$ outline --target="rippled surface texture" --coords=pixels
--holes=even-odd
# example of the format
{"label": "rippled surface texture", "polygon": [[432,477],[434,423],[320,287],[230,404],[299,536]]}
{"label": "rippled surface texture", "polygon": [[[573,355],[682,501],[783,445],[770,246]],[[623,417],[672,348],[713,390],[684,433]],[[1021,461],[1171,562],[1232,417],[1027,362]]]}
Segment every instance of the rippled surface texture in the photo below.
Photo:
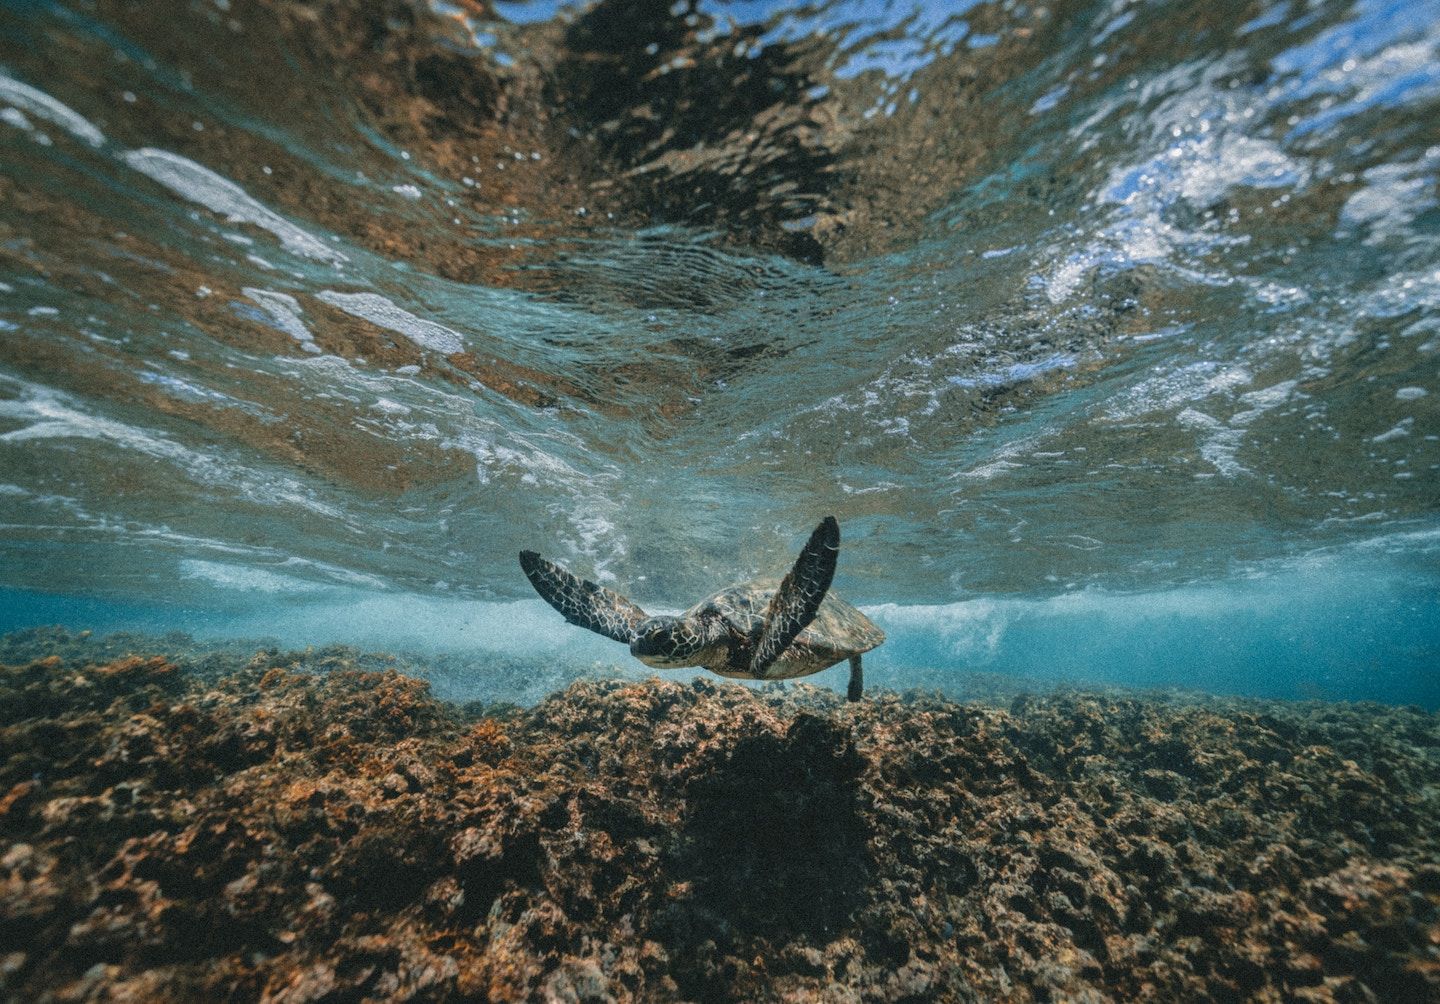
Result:
{"label": "rippled surface texture", "polygon": [[781,573],[810,526],[833,511],[846,533],[837,588],[904,628],[924,606],[940,659],[991,655],[974,604],[1090,603],[1144,643],[1155,615],[1127,616],[1126,596],[1167,596],[1173,612],[1214,611],[1217,624],[1284,611],[1308,588],[1325,594],[1305,615],[1411,675],[1436,654],[1440,470],[1440,4],[1405,0],[1311,3],[685,3],[609,0],[593,5],[238,0],[6,2],[0,8],[0,554],[5,586],[112,603],[294,606],[339,587],[382,596],[530,599],[513,554],[534,547],[645,602],[678,608],[728,582]]}

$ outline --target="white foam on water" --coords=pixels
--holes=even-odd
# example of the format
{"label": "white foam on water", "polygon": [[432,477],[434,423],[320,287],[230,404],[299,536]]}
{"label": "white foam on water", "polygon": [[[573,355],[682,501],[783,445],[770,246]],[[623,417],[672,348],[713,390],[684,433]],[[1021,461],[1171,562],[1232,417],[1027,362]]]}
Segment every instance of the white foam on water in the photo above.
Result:
{"label": "white foam on water", "polygon": [[301,309],[297,300],[291,295],[250,287],[244,287],[241,292],[248,298],[262,307],[271,317],[276,327],[299,342],[305,351],[318,354],[323,351],[314,341],[313,336],[301,318]]}
{"label": "white foam on water", "polygon": [[[1056,371],[1075,369],[1082,357],[1072,352],[1051,352],[1037,357],[1028,344],[1005,346],[989,335],[961,339],[934,351],[910,351],[888,362],[882,371],[863,384],[800,409],[795,416],[795,421],[809,421],[808,416],[817,415],[830,419],[849,413],[864,416],[865,435],[874,432],[913,440],[912,421],[935,415],[952,395],[978,389],[986,390],[1022,385]],[[742,440],[759,438],[761,433],[749,429],[738,436]],[[780,439],[783,433],[773,430],[767,434]]]}
{"label": "white foam on water", "polygon": [[1238,399],[1249,407],[1245,410],[1231,415],[1229,421],[1232,426],[1241,426],[1248,425],[1264,413],[1281,405],[1297,397],[1305,397],[1297,393],[1298,382],[1294,380],[1280,381],[1264,388],[1241,394]]}
{"label": "white foam on water", "polygon": [[281,566],[313,572],[317,572],[333,582],[348,586],[358,587],[373,591],[386,591],[390,588],[387,583],[377,576],[325,562],[296,556],[292,556],[283,561]]}
{"label": "white foam on water", "polygon": [[183,577],[202,581],[211,586],[223,589],[240,591],[251,594],[289,594],[312,593],[321,588],[315,583],[251,566],[229,564],[199,559],[185,559],[180,562],[180,569]]}
{"label": "white foam on water", "polygon": [[863,612],[883,627],[891,635],[922,633],[933,638],[935,646],[949,658],[962,659],[971,664],[986,662],[995,656],[1012,618],[1005,609],[1006,602],[987,598],[948,604],[921,605],[881,604],[863,607]]}
{"label": "white foam on water", "polygon": [[85,118],[61,102],[44,92],[0,72],[0,100],[22,111],[55,124],[93,147],[104,146],[105,135]]}
{"label": "white foam on water", "polygon": [[1366,185],[1350,195],[1342,208],[1340,216],[1340,231],[1366,230],[1365,244],[1374,246],[1393,240],[1406,239],[1413,235],[1413,223],[1419,217],[1440,204],[1436,194],[1436,172],[1440,170],[1440,144],[1429,148],[1422,156],[1413,161],[1378,165],[1367,170],[1361,175]]}
{"label": "white foam on water", "polygon": [[1036,100],[1029,109],[1028,114],[1032,116],[1052,110],[1071,90],[1069,83],[1056,86]]}
{"label": "white foam on water", "polygon": [[[316,387],[314,393],[351,403],[357,410],[356,426],[372,434],[435,443],[440,449],[460,451],[474,458],[476,479],[481,485],[516,486],[517,490],[542,489],[550,494],[549,511],[561,528],[557,541],[569,557],[584,557],[601,580],[612,576],[608,566],[626,554],[625,539],[616,525],[621,506],[611,497],[611,488],[623,480],[619,469],[586,452],[580,440],[557,429],[539,435],[476,413],[473,400],[419,380],[415,371],[401,373],[356,366],[336,356],[321,356],[310,359],[289,358],[275,361],[278,370]],[[369,294],[339,294],[324,292],[319,297],[337,306],[358,308],[381,317],[388,300]],[[560,453],[567,446],[589,462],[582,468],[566,460]]]}
{"label": "white foam on water", "polygon": [[[1035,275],[1034,283],[1056,305],[1084,295],[1086,279],[1094,273],[1109,274],[1143,265],[1161,266],[1191,282],[1209,285],[1262,285],[1266,282],[1216,271],[1207,254],[1243,244],[1246,239],[1210,222],[1193,223],[1195,216],[1227,201],[1237,189],[1278,190],[1281,197],[1306,189],[1318,168],[1268,134],[1261,114],[1276,98],[1228,84],[1242,69],[1236,59],[1227,58],[1199,63],[1183,63],[1140,81],[1122,97],[1107,99],[1085,124],[1070,131],[1073,139],[1082,145],[1101,120],[1128,106],[1132,109],[1125,129],[1140,138],[1138,158],[1115,165],[1089,200],[1101,215],[1078,249],[1069,238],[1055,248],[1055,262]],[[1286,302],[1304,294],[1266,289],[1264,295]]]}
{"label": "white foam on water", "polygon": [[1034,362],[1016,363],[996,369],[986,370],[973,375],[952,375],[946,378],[949,384],[968,388],[983,387],[989,388],[1005,386],[1034,379],[1054,370],[1074,368],[1077,364],[1076,356],[1068,353],[1057,353]]}
{"label": "white foam on water", "polygon": [[296,507],[337,520],[345,514],[338,508],[315,498],[314,492],[286,474],[261,472],[218,454],[194,450],[158,432],[148,431],[84,411],[77,400],[57,390],[0,373],[0,385],[7,385],[17,396],[0,402],[0,417],[27,424],[0,435],[0,444],[38,444],[50,440],[90,440],[105,443],[170,463],[179,471],[200,484],[225,487],[254,502],[268,506]]}
{"label": "white foam on water", "polygon": [[[179,532],[166,525],[156,525],[128,517],[90,511],[79,499],[55,494],[34,494],[16,486],[0,486],[0,493],[27,497],[32,504],[53,512],[59,509],[72,521],[67,525],[53,524],[53,528],[71,531],[78,529],[127,541],[143,541],[148,552],[154,553],[157,548],[173,549],[183,554],[205,553],[225,556],[235,568],[250,568],[255,566],[234,564],[238,561],[260,562],[267,566],[288,563],[284,553],[277,548],[236,543]],[[10,526],[17,529],[41,529],[32,521]]]}
{"label": "white foam on water", "polygon": [[[477,414],[473,400],[417,379],[414,371],[404,373],[357,367],[333,355],[308,359],[289,358],[275,362],[280,371],[316,386],[315,393],[350,402],[357,410],[356,426],[372,434],[435,443],[440,449],[460,451],[474,458],[476,480],[482,485],[516,486],[518,490],[542,489],[551,496],[547,508],[560,526],[557,539],[567,556],[586,558],[596,577],[609,581],[609,566],[626,554],[625,538],[616,525],[621,507],[612,497],[612,488],[624,480],[618,468],[587,452],[579,439],[559,429],[538,434]],[[380,315],[388,301],[369,294],[354,294],[365,313]],[[351,295],[325,292],[319,298],[338,306],[358,307]],[[560,454],[567,446],[587,461],[581,468]]]}
{"label": "white foam on water", "polygon": [[19,108],[6,107],[0,110],[0,120],[16,128],[26,132],[34,132],[34,126]]}
{"label": "white foam on water", "polygon": [[359,588],[374,596],[385,596],[389,590],[387,584],[376,576],[323,562],[296,556],[282,557],[278,550],[272,548],[250,549],[237,550],[239,555],[260,561],[264,564],[246,564],[197,559],[182,559],[179,564],[182,577],[205,582],[214,589],[253,596],[257,594],[304,594],[314,596],[349,596],[352,589]]}
{"label": "white foam on water", "polygon": [[[1353,47],[1338,56],[1344,61],[1319,72],[1303,72],[1291,80],[1278,96],[1285,101],[1298,102],[1323,97],[1317,109],[1294,126],[1294,133],[1301,136],[1329,131],[1354,116],[1375,113],[1383,109],[1422,104],[1440,94],[1440,31],[1433,22],[1427,26],[1421,18],[1399,26],[1402,33],[1410,33],[1423,24],[1429,29],[1423,37],[1391,45],[1371,55],[1363,56]],[[1275,62],[1278,68],[1289,68],[1283,53]],[[1407,5],[1390,3],[1391,10],[1402,10]]]}
{"label": "white foam on water", "polygon": [[609,566],[624,557],[628,549],[625,537],[615,524],[622,508],[608,490],[624,480],[622,473],[611,465],[581,471],[539,444],[540,437],[532,438],[495,423],[472,419],[459,431],[441,439],[442,447],[463,450],[476,458],[476,476],[483,485],[503,477],[515,478],[523,488],[541,487],[559,494],[561,498],[548,506],[549,512],[558,519],[562,527],[556,539],[570,557],[584,557],[592,567],[594,577],[603,582],[614,581]]}
{"label": "white foam on water", "polygon": [[1199,447],[1201,457],[1212,465],[1222,476],[1231,477],[1250,471],[1236,460],[1236,454],[1244,439],[1245,430],[1228,426],[1217,418],[1189,407],[1176,416],[1176,421],[1182,426],[1200,431],[1203,435]]}
{"label": "white foam on water", "polygon": [[1373,288],[1361,297],[1360,308],[1362,313],[1379,318],[1392,318],[1417,310],[1431,311],[1440,310],[1440,268],[1427,268],[1392,273],[1377,281]]}
{"label": "white foam on water", "polygon": [[980,598],[944,604],[881,604],[862,606],[862,611],[884,628],[893,640],[922,645],[926,658],[944,657],[980,667],[994,660],[1015,635],[1041,621],[1062,621],[1101,618],[1143,622],[1186,620],[1220,620],[1254,609],[1254,593],[1216,584],[1183,587],[1144,593],[1117,593],[1099,589],[1074,591],[1045,598]]}
{"label": "white foam on water", "polygon": [[1226,196],[1233,188],[1243,186],[1259,188],[1298,187],[1309,178],[1309,167],[1284,152],[1275,142],[1228,131],[1220,132],[1220,125],[1215,130],[1181,138],[1151,159],[1113,169],[1107,185],[1097,194],[1099,202],[1134,206],[1148,203],[1147,208],[1163,208],[1179,197],[1198,209],[1205,209]]}
{"label": "white foam on water", "polygon": [[464,351],[466,342],[460,333],[437,323],[420,318],[398,306],[383,296],[375,293],[347,293],[325,290],[317,294],[317,298],[349,314],[406,337],[420,347],[445,355],[450,355]]}
{"label": "white foam on water", "polygon": [[1385,432],[1371,437],[1371,442],[1381,444],[1398,440],[1409,436],[1414,423],[1414,417],[1407,417]]}
{"label": "white foam on water", "polygon": [[37,440],[78,438],[100,440],[161,459],[176,461],[188,467],[202,460],[190,450],[163,437],[111,420],[88,414],[73,406],[65,395],[38,386],[17,381],[21,386],[22,397],[0,401],[0,417],[29,423],[0,435],[0,442],[17,443]]}
{"label": "white foam on water", "polygon": [[[147,369],[139,371],[135,374],[136,378],[146,383],[163,388],[172,395],[180,399],[213,404],[240,405],[240,401],[225,394],[196,384],[160,370],[158,364],[146,363]],[[262,412],[255,405],[246,402],[244,409],[253,413]],[[178,358],[183,361],[187,357],[182,353]]]}
{"label": "white foam on water", "polygon": [[337,265],[348,261],[348,257],[327,243],[264,206],[232,181],[180,155],[153,148],[125,152],[122,157],[129,166],[188,200],[201,205],[225,217],[228,222],[252,224],[272,233],[287,250],[300,256]]}
{"label": "white foam on water", "polygon": [[1116,395],[1115,400],[1107,406],[1104,417],[1113,421],[1127,421],[1153,414],[1171,411],[1187,404],[1192,404],[1218,394],[1226,394],[1239,387],[1249,384],[1253,377],[1244,367],[1209,361],[1186,363],[1174,370],[1164,369]]}
{"label": "white foam on water", "polygon": [[963,496],[970,491],[968,483],[975,481],[987,481],[1011,470],[1027,468],[1026,460],[1039,454],[1038,448],[1062,431],[1059,427],[1052,426],[1035,433],[1017,438],[1001,444],[988,451],[985,461],[973,467],[956,471],[947,476],[947,480],[963,479],[967,486],[952,490],[951,495]]}

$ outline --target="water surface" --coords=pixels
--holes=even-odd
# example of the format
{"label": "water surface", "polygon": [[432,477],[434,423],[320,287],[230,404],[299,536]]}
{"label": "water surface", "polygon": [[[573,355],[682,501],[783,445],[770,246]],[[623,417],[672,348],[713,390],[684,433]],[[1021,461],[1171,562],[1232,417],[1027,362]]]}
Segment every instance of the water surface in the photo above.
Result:
{"label": "water surface", "polygon": [[837,588],[888,627],[892,641],[871,658],[877,682],[945,685],[947,671],[979,668],[1037,679],[1195,686],[1229,692],[1435,703],[1440,658],[1440,5],[1433,2],[960,4],[606,3],[326,5],[283,0],[143,4],[9,2],[0,8],[0,561],[5,628],[47,622],[400,647],[621,660],[623,653],[557,623],[517,572],[514,552],[533,547],[656,608],[676,609],[733,580],[779,575],[820,515],[835,513],[845,534]]}

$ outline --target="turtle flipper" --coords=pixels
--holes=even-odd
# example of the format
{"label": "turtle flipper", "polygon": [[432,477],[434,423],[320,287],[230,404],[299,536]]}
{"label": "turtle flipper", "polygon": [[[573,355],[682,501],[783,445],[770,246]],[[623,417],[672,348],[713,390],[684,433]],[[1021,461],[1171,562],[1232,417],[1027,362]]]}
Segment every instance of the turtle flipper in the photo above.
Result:
{"label": "turtle flipper", "polygon": [[785,651],[814,618],[832,581],[838,555],[839,527],[833,516],[827,516],[814,531],[789,574],[785,577],[770,603],[760,637],[751,660],[750,670],[755,679],[764,679],[768,669]]}
{"label": "turtle flipper", "polygon": [[633,640],[637,626],[649,617],[642,609],[618,593],[577,577],[532,551],[521,551],[519,558],[521,567],[540,596],[563,616],[566,621],[626,644]]}

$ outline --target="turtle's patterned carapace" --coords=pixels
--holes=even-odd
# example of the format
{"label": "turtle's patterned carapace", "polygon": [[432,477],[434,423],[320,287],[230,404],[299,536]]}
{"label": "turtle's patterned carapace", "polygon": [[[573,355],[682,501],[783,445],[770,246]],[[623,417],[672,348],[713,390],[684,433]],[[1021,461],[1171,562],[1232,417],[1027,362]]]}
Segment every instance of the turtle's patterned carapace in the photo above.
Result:
{"label": "turtle's patterned carapace", "polygon": [[521,552],[520,564],[537,592],[569,622],[629,645],[634,656],[656,668],[701,667],[731,678],[786,679],[812,674],[849,658],[851,669],[848,698],[857,701],[863,689],[861,654],[884,642],[884,633],[855,607],[829,592],[838,554],[839,530],[834,517],[826,517],[812,534],[791,571],[777,587],[754,584],[733,586],[710,596],[678,616],[651,616],[620,594],[577,577],[533,552]]}

